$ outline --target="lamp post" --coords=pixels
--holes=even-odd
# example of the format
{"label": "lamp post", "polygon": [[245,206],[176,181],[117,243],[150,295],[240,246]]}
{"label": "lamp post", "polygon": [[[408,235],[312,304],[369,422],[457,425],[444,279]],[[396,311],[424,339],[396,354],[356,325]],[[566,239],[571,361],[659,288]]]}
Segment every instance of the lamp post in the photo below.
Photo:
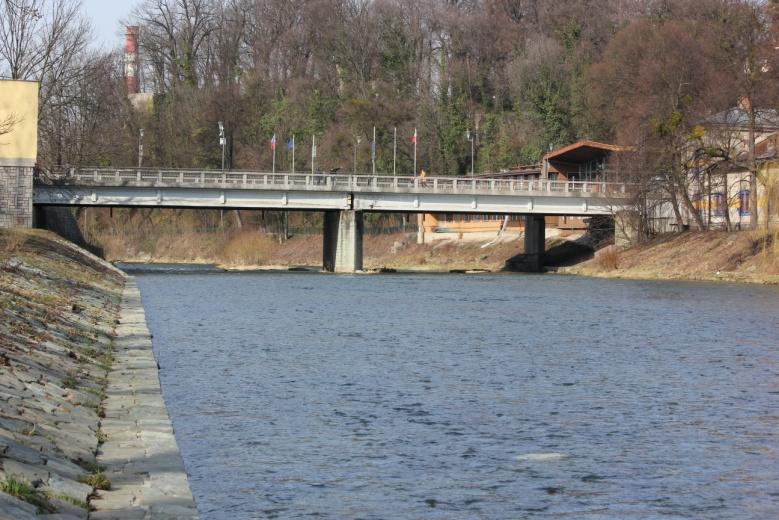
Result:
{"label": "lamp post", "polygon": [[396,166],[397,144],[397,127],[394,127],[393,149],[393,176],[397,175],[396,174]]}
{"label": "lamp post", "polygon": [[354,151],[353,166],[353,175],[357,175],[357,149],[361,141],[361,136],[357,135],[355,137]]}
{"label": "lamp post", "polygon": [[138,156],[138,168],[142,168],[143,152],[143,145],[144,129],[140,127],[139,131],[139,135]]}
{"label": "lamp post", "polygon": [[475,176],[474,175],[474,145],[475,135],[471,133],[470,128],[466,133],[466,139],[470,141],[471,147],[471,177]]}
{"label": "lamp post", "polygon": [[225,167],[225,146],[226,142],[224,130],[224,125],[222,121],[218,121],[219,133],[219,142],[222,150],[221,153],[221,168],[224,173]]}

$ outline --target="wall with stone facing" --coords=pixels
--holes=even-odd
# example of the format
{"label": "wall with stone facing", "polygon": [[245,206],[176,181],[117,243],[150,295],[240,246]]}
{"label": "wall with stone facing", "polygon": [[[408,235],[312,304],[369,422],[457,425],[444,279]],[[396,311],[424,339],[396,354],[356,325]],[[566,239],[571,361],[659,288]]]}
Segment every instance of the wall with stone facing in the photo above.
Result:
{"label": "wall with stone facing", "polygon": [[33,215],[32,195],[33,191],[33,169],[26,167],[0,166],[0,227],[32,227]]}

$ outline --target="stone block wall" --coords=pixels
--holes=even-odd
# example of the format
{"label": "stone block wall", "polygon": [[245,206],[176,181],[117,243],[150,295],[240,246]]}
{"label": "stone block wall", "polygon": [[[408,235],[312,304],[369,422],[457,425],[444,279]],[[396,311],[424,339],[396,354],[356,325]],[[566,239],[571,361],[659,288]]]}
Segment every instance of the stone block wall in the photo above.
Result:
{"label": "stone block wall", "polygon": [[32,227],[33,219],[33,206],[32,202],[33,188],[33,167],[0,166],[0,227]]}

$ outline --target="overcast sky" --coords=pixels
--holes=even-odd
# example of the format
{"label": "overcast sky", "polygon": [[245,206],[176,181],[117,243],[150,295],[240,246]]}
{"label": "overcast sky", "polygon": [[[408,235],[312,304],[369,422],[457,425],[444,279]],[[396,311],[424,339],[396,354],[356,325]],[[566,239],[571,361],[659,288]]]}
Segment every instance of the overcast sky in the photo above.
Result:
{"label": "overcast sky", "polygon": [[130,11],[137,3],[136,1],[96,0],[82,0],[82,4],[87,16],[91,19],[97,41],[95,42],[95,46],[111,49],[117,47],[122,47],[124,38],[124,30],[120,23],[121,19],[126,18]]}

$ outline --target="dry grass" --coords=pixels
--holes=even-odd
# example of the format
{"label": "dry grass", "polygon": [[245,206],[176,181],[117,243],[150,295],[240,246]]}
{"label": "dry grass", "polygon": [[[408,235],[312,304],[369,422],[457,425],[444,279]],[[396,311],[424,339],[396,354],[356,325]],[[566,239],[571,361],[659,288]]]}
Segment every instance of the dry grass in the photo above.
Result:
{"label": "dry grass", "polygon": [[620,254],[616,247],[612,246],[608,246],[597,253],[595,257],[594,262],[598,269],[605,271],[611,271],[619,269],[620,259]]}
{"label": "dry grass", "polygon": [[620,252],[617,260],[619,269],[608,269],[613,262],[608,259],[609,253],[599,252],[594,259],[566,271],[575,274],[614,276],[634,278],[666,279],[726,280],[762,283],[779,283],[779,251],[777,244],[779,237],[775,230],[770,233],[751,231],[734,232],[712,231],[708,232],[691,232],[665,235],[648,242]]}
{"label": "dry grass", "polygon": [[225,242],[222,250],[217,253],[217,257],[223,265],[261,265],[269,263],[274,251],[278,250],[278,245],[271,236],[254,231],[242,231],[230,235]]}
{"label": "dry grass", "polygon": [[22,250],[27,240],[27,234],[19,230],[11,228],[9,229],[0,229],[0,251],[5,253],[12,254]]}
{"label": "dry grass", "polygon": [[756,264],[759,269],[764,272],[775,275],[779,275],[779,231],[771,231],[767,232],[763,231],[754,238],[756,253]]}

